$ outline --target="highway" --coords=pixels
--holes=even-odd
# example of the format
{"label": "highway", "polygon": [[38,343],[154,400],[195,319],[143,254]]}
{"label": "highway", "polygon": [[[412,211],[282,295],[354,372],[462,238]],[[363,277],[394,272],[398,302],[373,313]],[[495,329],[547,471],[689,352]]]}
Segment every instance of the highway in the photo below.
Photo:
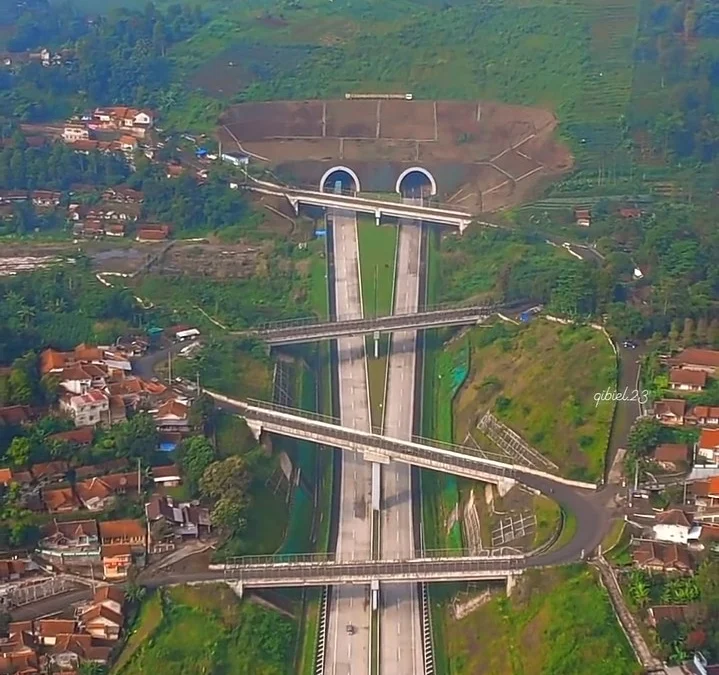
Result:
{"label": "highway", "polygon": [[[381,590],[380,641],[380,674],[385,675],[413,675],[423,672],[422,635],[420,629],[420,610],[416,584],[384,585]],[[417,331],[406,330],[393,333],[390,338],[387,385],[383,433],[396,438],[411,440],[413,431]],[[397,462],[382,467],[381,559],[386,560],[400,560],[414,557],[411,466]],[[399,230],[394,295],[394,313],[410,313],[418,310],[421,227],[419,222],[403,220],[399,224]]]}
{"label": "highway", "polygon": [[[370,647],[370,616],[368,587],[343,585],[332,587],[326,647],[325,672],[329,675],[367,675],[369,671]],[[337,559],[371,558],[371,465],[358,453],[346,450],[342,454],[342,467],[337,548]],[[329,214],[333,219],[333,247],[335,278],[336,315],[338,320],[360,318],[362,314],[356,216],[354,212],[335,210]],[[371,430],[370,412],[364,337],[342,337],[338,341],[339,396],[340,416],[343,425],[365,431]],[[354,626],[354,634],[347,633],[347,626]]]}

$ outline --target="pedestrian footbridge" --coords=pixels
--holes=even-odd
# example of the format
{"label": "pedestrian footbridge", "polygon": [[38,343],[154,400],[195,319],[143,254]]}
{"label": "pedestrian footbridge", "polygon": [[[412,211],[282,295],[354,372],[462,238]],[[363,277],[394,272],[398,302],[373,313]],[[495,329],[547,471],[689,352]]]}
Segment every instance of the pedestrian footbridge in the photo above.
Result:
{"label": "pedestrian footbridge", "polygon": [[336,560],[333,554],[310,554],[294,556],[267,556],[239,558],[224,565],[210,566],[227,581],[239,582],[245,587],[270,587],[317,586],[341,584],[369,584],[373,582],[390,583],[505,579],[521,574],[528,566],[524,555],[497,555],[496,551],[489,550],[480,555],[457,557],[428,557],[403,560]]}
{"label": "pedestrian footbridge", "polygon": [[233,334],[255,337],[271,345],[279,345],[308,342],[350,336],[355,336],[377,332],[424,329],[436,327],[446,327],[476,324],[487,320],[494,312],[499,311],[500,306],[471,306],[466,307],[438,309],[406,314],[396,314],[388,316],[337,321],[322,321],[312,318],[278,322],[250,330],[238,332]]}

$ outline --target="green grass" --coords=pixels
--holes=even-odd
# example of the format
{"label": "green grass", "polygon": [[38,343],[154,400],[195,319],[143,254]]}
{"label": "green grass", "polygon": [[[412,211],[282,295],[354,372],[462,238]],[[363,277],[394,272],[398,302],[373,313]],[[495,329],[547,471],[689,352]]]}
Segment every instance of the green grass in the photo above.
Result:
{"label": "green grass", "polygon": [[297,671],[300,675],[314,675],[315,671],[315,659],[319,629],[319,621],[321,594],[320,588],[308,588],[306,591],[305,611],[302,624],[301,649],[299,656],[299,663]]}
{"label": "green grass", "polygon": [[[395,275],[396,249],[399,229],[395,226],[377,226],[372,218],[358,216],[357,228],[359,253],[360,277],[364,316],[384,316],[392,313]],[[383,420],[386,378],[388,359],[389,338],[385,335],[380,337],[380,355],[378,359],[374,359],[374,341],[372,335],[366,338],[368,381],[372,426],[381,427]]]}
{"label": "green grass", "polygon": [[602,540],[601,547],[603,553],[606,554],[614,550],[618,546],[622,539],[626,525],[626,521],[623,519],[616,519],[612,521],[610,529]]}
{"label": "green grass", "polygon": [[574,537],[576,535],[577,523],[576,517],[574,513],[562,510],[563,518],[562,530],[556,541],[549,550],[559,550],[568,544]]}
{"label": "green grass", "polygon": [[510,598],[496,597],[460,621],[453,620],[445,613],[445,636],[448,641],[449,675],[526,675],[533,673],[552,675],[633,675],[642,672],[614,616],[607,593],[599,584],[592,569],[584,565],[574,565],[569,567],[530,572],[524,575]]}
{"label": "green grass", "polygon": [[120,673],[125,665],[131,660],[133,656],[146,642],[150,640],[163,620],[163,610],[161,594],[157,592],[149,596],[145,601],[137,617],[131,633],[112,671],[114,675]]}
{"label": "green grass", "polygon": [[534,512],[536,516],[537,522],[532,548],[536,549],[549,541],[557,530],[561,514],[560,508],[557,503],[545,496],[542,495],[534,497]]}
{"label": "green grass", "polygon": [[360,278],[364,313],[365,317],[378,316],[385,316],[392,313],[392,305],[395,274],[395,264],[397,241],[399,229],[394,225],[376,226],[374,220],[360,215],[357,223],[360,267]]}
{"label": "green grass", "polygon": [[[181,675],[185,673],[220,673],[274,675],[285,674],[291,661],[296,627],[293,621],[271,611],[246,602],[240,603],[232,591],[224,585],[208,585],[200,587],[181,587],[173,588],[161,594],[164,612],[160,623],[117,674],[126,675],[149,673],[161,673],[165,675]],[[138,631],[144,630],[142,621]]]}

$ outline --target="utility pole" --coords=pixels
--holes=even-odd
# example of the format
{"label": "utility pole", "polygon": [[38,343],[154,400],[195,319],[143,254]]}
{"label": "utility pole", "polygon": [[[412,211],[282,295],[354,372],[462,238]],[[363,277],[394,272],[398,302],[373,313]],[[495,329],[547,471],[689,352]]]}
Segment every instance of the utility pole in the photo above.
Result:
{"label": "utility pole", "polygon": [[168,350],[168,380],[171,384],[172,380],[172,355],[171,348],[169,352]]}
{"label": "utility pole", "polygon": [[374,274],[374,317],[376,318],[378,315],[378,265],[375,265]]}

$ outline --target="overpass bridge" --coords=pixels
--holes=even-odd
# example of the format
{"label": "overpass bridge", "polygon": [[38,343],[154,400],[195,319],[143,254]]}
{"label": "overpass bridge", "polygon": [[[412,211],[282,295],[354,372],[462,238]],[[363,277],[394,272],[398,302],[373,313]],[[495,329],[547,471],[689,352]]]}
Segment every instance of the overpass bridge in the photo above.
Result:
{"label": "overpass bridge", "polygon": [[371,318],[354,319],[339,321],[319,321],[313,318],[277,322],[249,330],[235,332],[231,334],[256,337],[271,345],[282,345],[373,333],[439,327],[469,325],[484,322],[501,306],[467,306],[424,311],[415,313],[400,314]]}
{"label": "overpass bridge", "polygon": [[461,234],[474,219],[470,213],[462,210],[436,207],[428,207],[356,196],[345,195],[288,187],[255,179],[247,185],[248,189],[256,193],[286,197],[297,214],[300,203],[328,208],[342,209],[374,214],[378,225],[382,216],[432,222],[457,227]]}
{"label": "overpass bridge", "polygon": [[359,452],[369,461],[387,464],[391,461],[399,461],[422,468],[447,473],[497,485],[500,493],[504,493],[518,482],[531,490],[549,495],[560,504],[565,512],[572,513],[576,520],[576,533],[573,539],[561,548],[532,558],[534,564],[555,564],[579,559],[590,552],[600,543],[609,523],[609,519],[599,499],[594,497],[595,484],[563,478],[525,465],[509,463],[503,458],[466,447],[460,447],[422,439],[403,440],[341,426],[336,419],[272,404],[254,401],[239,401],[208,391],[221,407],[244,418],[258,439],[263,430],[290,437],[306,439],[327,448],[343,448]]}
{"label": "overpass bridge", "polygon": [[324,560],[313,560],[314,555],[290,556],[284,561],[271,557],[243,558],[225,565],[214,566],[225,580],[240,582],[244,588],[257,587],[316,586],[342,584],[401,583],[416,582],[507,579],[507,577],[520,575],[528,566],[528,558],[522,555],[494,555],[489,550],[483,555],[456,557],[428,557],[400,560],[334,560],[331,554]]}
{"label": "overpass bridge", "polygon": [[444,472],[498,485],[503,494],[515,484],[517,467],[488,458],[488,453],[481,454],[466,447],[467,454],[430,445],[422,442],[401,440],[374,433],[341,426],[336,419],[314,413],[310,413],[270,403],[255,401],[238,401],[219,394],[207,391],[216,400],[243,418],[258,439],[263,431],[306,440],[328,447],[339,447],[360,453],[369,461],[387,464],[392,460],[401,462],[427,469]]}

